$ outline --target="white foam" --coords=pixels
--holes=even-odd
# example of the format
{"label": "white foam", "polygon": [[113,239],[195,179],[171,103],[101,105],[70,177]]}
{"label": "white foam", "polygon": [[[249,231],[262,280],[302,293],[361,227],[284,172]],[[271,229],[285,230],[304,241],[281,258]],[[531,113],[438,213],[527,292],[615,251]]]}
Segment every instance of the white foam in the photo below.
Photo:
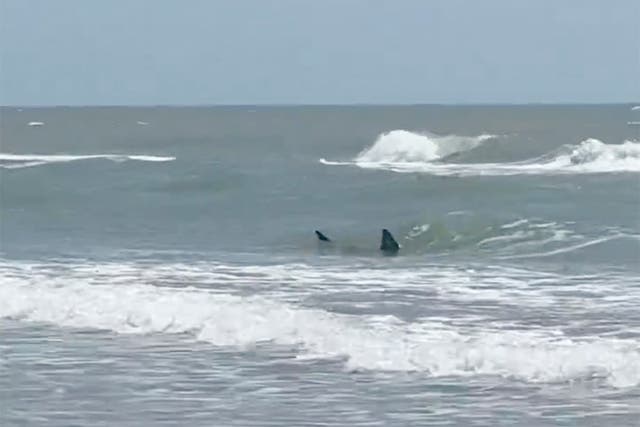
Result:
{"label": "white foam", "polygon": [[495,375],[530,382],[556,382],[600,378],[615,387],[637,386],[640,382],[640,349],[637,342],[632,340],[598,338],[569,339],[560,332],[551,330],[500,330],[483,327],[454,326],[438,321],[403,322],[391,316],[353,316],[337,314],[260,297],[242,297],[193,288],[167,288],[132,283],[93,285],[64,278],[53,280],[37,273],[28,279],[12,276],[4,277],[0,289],[0,317],[50,323],[65,327],[104,329],[120,333],[180,333],[221,346],[251,346],[265,342],[297,348],[302,358],[345,358],[345,368],[387,371],[417,371],[434,377],[453,376]]}
{"label": "white foam", "polygon": [[477,243],[477,247],[481,247],[498,242],[502,243],[512,241],[517,241],[530,238],[533,236],[533,232],[529,231],[518,230],[512,234],[506,235],[496,236],[484,239]]}
{"label": "white foam", "polygon": [[447,213],[448,216],[458,216],[471,215],[471,212],[469,211],[464,210],[460,210],[458,211],[452,211]]}
{"label": "white foam", "polygon": [[7,169],[17,169],[56,163],[63,163],[75,161],[97,159],[103,159],[117,162],[121,162],[130,160],[148,162],[166,162],[175,160],[175,157],[169,156],[135,155],[111,154],[76,155],[58,154],[52,155],[30,154],[22,154],[0,153],[0,167]]}
{"label": "white foam", "polygon": [[505,224],[500,227],[503,229],[507,229],[516,227],[521,225],[526,224],[529,222],[527,219],[520,219],[511,223]]}
{"label": "white foam", "polygon": [[[313,267],[299,264],[266,266],[236,266],[205,264],[138,265],[134,264],[25,264],[0,261],[0,318],[11,318],[29,322],[44,322],[63,327],[102,329],[124,334],[179,333],[220,346],[253,346],[261,342],[289,346],[302,358],[344,358],[345,368],[384,371],[417,371],[430,376],[459,376],[494,375],[529,382],[561,382],[599,378],[615,387],[640,386],[640,343],[636,340],[594,336],[570,337],[552,328],[529,329],[524,323],[503,329],[490,318],[463,319],[462,313],[455,319],[424,318],[406,322],[392,316],[339,314],[299,305],[302,293],[359,292],[395,288],[421,290],[439,284],[436,290],[448,298],[504,301],[509,305],[519,302],[527,305],[549,303],[554,309],[591,310],[589,303],[579,294],[562,296],[563,302],[548,297],[562,291],[586,290],[600,293],[607,298],[600,302],[610,308],[620,305],[635,307],[640,297],[627,282],[614,289],[615,279],[600,284],[583,284],[577,279],[514,269],[479,272],[472,270],[420,268],[394,270],[392,281],[386,269],[367,268],[347,270]],[[274,291],[260,296],[232,295],[232,291],[256,282],[274,285]],[[204,284],[208,287],[158,287],[153,283]],[[555,285],[539,287],[543,282]],[[327,282],[339,284],[332,288]]]}
{"label": "white foam", "polygon": [[171,161],[175,160],[175,157],[149,156],[151,155],[130,155],[125,157],[130,160],[133,160],[151,162],[164,162]]}
{"label": "white foam", "polygon": [[[321,159],[321,163],[329,165],[352,165],[368,169],[380,169],[408,173],[424,173],[445,176],[492,176],[558,174],[578,174],[628,172],[640,172],[640,143],[635,141],[626,141],[621,144],[606,144],[599,140],[592,138],[587,139],[576,145],[564,147],[556,151],[540,157],[518,162],[496,163],[453,163],[432,161],[440,158],[437,154],[439,149],[432,144],[422,144],[429,148],[422,151],[422,155],[418,155],[410,151],[410,155],[405,155],[407,146],[414,147],[416,144],[405,141],[399,144],[395,152],[392,144],[397,138],[381,145],[372,156],[366,151],[358,155],[352,162],[334,162]],[[377,142],[372,149],[377,147]]]}
{"label": "white foam", "polygon": [[404,130],[394,130],[380,135],[372,146],[361,152],[356,158],[356,162],[370,163],[375,162],[385,163],[408,162],[430,162],[460,152],[471,150],[485,141],[496,137],[492,135],[483,135],[470,137],[453,135],[441,136],[428,133],[416,133]]}
{"label": "white foam", "polygon": [[412,239],[417,237],[425,233],[431,228],[431,224],[422,224],[424,225],[414,226],[412,229],[408,234],[407,238]]}
{"label": "white foam", "polygon": [[[510,259],[533,258],[546,257],[571,252],[588,247],[614,240],[625,238],[629,238],[629,236],[621,235],[614,235],[599,238],[560,248],[544,252],[531,253],[505,256],[499,257],[502,259]],[[557,234],[545,241],[541,242],[536,242],[536,244],[545,243],[552,241],[563,240],[563,238],[566,234],[566,232],[558,231]]]}
{"label": "white foam", "polygon": [[28,126],[32,127],[36,127],[43,126],[44,124],[44,122],[36,121],[32,121],[28,123]]}

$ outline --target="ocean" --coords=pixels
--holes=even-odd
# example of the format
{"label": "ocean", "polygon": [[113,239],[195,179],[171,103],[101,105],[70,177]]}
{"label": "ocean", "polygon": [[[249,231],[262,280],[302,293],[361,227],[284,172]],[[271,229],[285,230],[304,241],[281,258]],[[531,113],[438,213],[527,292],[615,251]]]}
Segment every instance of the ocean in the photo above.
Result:
{"label": "ocean", "polygon": [[[424,426],[639,426],[640,420],[640,132],[632,105],[533,106],[350,106],[110,107],[0,108],[0,426]],[[395,257],[379,251],[381,230],[387,228],[402,247]],[[313,231],[325,233],[332,242],[319,242]]]}

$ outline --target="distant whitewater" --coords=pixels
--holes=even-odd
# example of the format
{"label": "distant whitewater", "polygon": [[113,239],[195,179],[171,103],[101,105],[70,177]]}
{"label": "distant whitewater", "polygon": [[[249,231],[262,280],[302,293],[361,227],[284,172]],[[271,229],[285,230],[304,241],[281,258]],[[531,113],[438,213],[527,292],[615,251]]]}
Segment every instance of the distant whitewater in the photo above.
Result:
{"label": "distant whitewater", "polygon": [[415,133],[404,130],[394,130],[387,133],[381,134],[373,145],[363,151],[357,156],[355,161],[359,163],[416,163],[429,162],[447,157],[460,152],[472,150],[484,142],[497,137],[487,134],[472,137],[454,135],[440,136],[429,133]]}
{"label": "distant whitewater", "polygon": [[139,155],[107,154],[79,155],[73,155],[59,154],[53,155],[31,154],[20,154],[0,153],[0,168],[9,169],[19,169],[57,163],[64,163],[83,160],[90,160],[101,159],[116,162],[132,161],[153,162],[165,162],[175,160],[175,157],[167,156]]}
{"label": "distant whitewater", "polygon": [[489,140],[498,138],[494,135],[464,136],[452,135],[442,136],[415,133],[404,130],[395,130],[379,136],[374,144],[360,153],[352,161],[331,161],[320,159],[321,163],[329,165],[351,165],[368,169],[377,169],[409,173],[414,172],[445,176],[494,176],[517,175],[609,173],[620,172],[640,172],[640,143],[636,141],[626,141],[621,144],[607,144],[595,138],[589,138],[576,145],[566,145],[542,156],[517,162],[493,163],[457,163],[448,161],[452,155],[472,150]]}

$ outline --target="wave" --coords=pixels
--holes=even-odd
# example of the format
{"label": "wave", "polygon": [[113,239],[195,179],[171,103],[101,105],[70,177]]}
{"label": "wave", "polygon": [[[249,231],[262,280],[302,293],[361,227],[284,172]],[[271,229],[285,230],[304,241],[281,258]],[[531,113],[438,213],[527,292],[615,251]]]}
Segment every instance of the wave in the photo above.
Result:
{"label": "wave", "polygon": [[637,237],[628,235],[619,234],[617,235],[606,236],[586,241],[576,244],[562,247],[543,252],[521,254],[515,255],[501,256],[500,259],[536,258],[542,257],[546,257],[571,252],[588,247],[615,240],[624,239],[637,239]]}
{"label": "wave", "polygon": [[506,222],[492,221],[468,215],[464,218],[452,219],[431,218],[417,221],[416,225],[400,227],[397,234],[404,255],[426,255],[431,256],[454,252],[463,255],[476,257],[482,255],[483,259],[508,260],[562,256],[579,253],[588,248],[599,246],[598,253],[607,254],[613,244],[627,246],[632,251],[636,251],[640,236],[633,230],[622,227],[614,227],[579,229],[573,221],[554,222],[538,218],[523,218],[513,219]]}
{"label": "wave", "polygon": [[[487,223],[486,221],[468,216],[454,221],[450,219],[446,221],[435,218],[419,223],[403,233],[402,243],[404,253],[417,254],[456,250],[457,251],[481,251],[492,256],[523,255],[532,251],[549,251],[584,242],[585,238],[574,230],[570,223],[545,222],[534,218],[529,219],[519,218],[503,224],[496,222]],[[609,237],[624,237],[621,231],[601,233]],[[580,249],[582,245],[574,249]]]}
{"label": "wave", "polygon": [[542,332],[485,330],[481,331],[468,331],[439,322],[423,322],[405,323],[388,316],[381,318],[370,316],[365,318],[334,314],[321,310],[303,308],[258,297],[243,297],[216,294],[205,290],[160,288],[149,285],[102,285],[94,286],[65,284],[57,286],[4,285],[1,290],[0,316],[49,323],[69,327],[102,329],[122,333],[161,333],[190,334],[196,339],[222,346],[251,346],[262,343],[301,347],[300,358],[345,358],[346,367],[351,370],[414,371],[424,372],[436,377],[447,376],[495,375],[515,378],[530,382],[553,382],[596,377],[604,377],[612,386],[634,386],[640,384],[640,352],[635,341],[619,339],[591,339],[573,340],[561,335]]}
{"label": "wave", "polygon": [[[137,267],[85,265],[69,274],[48,267],[28,266],[5,269],[0,290],[0,317],[32,322],[44,322],[64,327],[100,329],[126,334],[186,334],[218,346],[242,347],[269,344],[288,346],[302,358],[340,359],[348,370],[403,371],[420,372],[434,377],[492,375],[534,383],[600,379],[617,388],[640,385],[640,351],[637,340],[596,336],[570,337],[554,329],[500,329],[488,322],[451,323],[438,320],[419,319],[409,322],[387,315],[352,315],[335,313],[262,296],[232,295],[221,289],[188,287],[162,287],[143,282],[156,282],[158,273],[147,265]],[[251,266],[242,268],[221,267],[220,276],[247,282],[247,274],[265,274],[271,268],[275,279],[287,272],[282,266]],[[193,280],[207,272],[191,268],[183,278]],[[157,266],[167,276],[175,278],[177,271],[170,266]],[[324,280],[316,271],[306,271],[311,279]],[[295,267],[290,274],[306,270]]]}
{"label": "wave", "polygon": [[[358,155],[354,160],[346,162],[336,162],[320,159],[321,163],[329,165],[350,165],[368,169],[378,169],[408,173],[423,173],[441,176],[498,176],[519,175],[612,173],[621,172],[640,172],[640,141],[626,141],[621,144],[606,144],[594,138],[589,138],[576,145],[568,145],[539,157],[517,162],[495,163],[451,163],[443,161],[435,162],[442,157],[427,155],[421,157],[415,155],[405,156],[406,147],[414,145],[406,140],[396,144],[395,152],[390,141],[380,146],[385,148],[377,150],[375,156],[368,155],[366,151]],[[454,154],[460,145],[451,144]],[[438,153],[430,147],[429,153]],[[475,138],[488,138],[488,134]],[[473,144],[464,146],[474,148]],[[377,142],[372,149],[376,148]]]}
{"label": "wave", "polygon": [[11,169],[17,169],[37,166],[58,163],[63,163],[82,160],[103,159],[117,162],[132,161],[155,162],[166,162],[175,160],[175,157],[169,156],[137,155],[109,154],[79,155],[69,155],[63,154],[49,155],[27,154],[20,154],[0,153],[0,168]]}
{"label": "wave", "polygon": [[478,146],[483,142],[496,137],[495,135],[465,136],[452,135],[440,136],[429,133],[415,133],[404,130],[395,130],[381,134],[373,145],[363,151],[356,157],[355,162],[375,162],[389,163],[400,162],[428,162],[444,158],[461,152],[470,150]]}

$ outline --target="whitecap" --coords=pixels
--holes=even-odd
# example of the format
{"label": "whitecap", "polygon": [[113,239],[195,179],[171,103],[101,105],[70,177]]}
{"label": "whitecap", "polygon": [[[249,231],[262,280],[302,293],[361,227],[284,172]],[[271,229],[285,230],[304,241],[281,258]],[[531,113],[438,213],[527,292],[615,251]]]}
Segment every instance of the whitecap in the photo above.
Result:
{"label": "whitecap", "polygon": [[102,159],[116,162],[131,161],[154,162],[166,162],[175,160],[175,157],[171,156],[137,155],[113,154],[72,155],[64,154],[45,155],[39,154],[22,154],[0,153],[0,167],[7,169],[18,169],[57,163],[63,163],[75,161],[98,159]]}
{"label": "whitecap", "polygon": [[[321,163],[329,165],[344,165],[355,166],[366,169],[378,169],[404,173],[422,173],[441,176],[493,176],[583,174],[630,172],[640,172],[640,141],[625,141],[620,144],[607,144],[595,138],[589,138],[575,145],[568,145],[539,157],[517,162],[493,163],[452,163],[445,161],[447,153],[455,152],[461,147],[471,149],[487,136],[481,136],[471,142],[454,144],[453,147],[442,153],[439,144],[425,142],[417,143],[421,139],[414,135],[410,139],[386,138],[381,139],[371,148],[357,155],[352,161],[338,162],[321,159]],[[418,145],[423,148],[415,149]]]}

